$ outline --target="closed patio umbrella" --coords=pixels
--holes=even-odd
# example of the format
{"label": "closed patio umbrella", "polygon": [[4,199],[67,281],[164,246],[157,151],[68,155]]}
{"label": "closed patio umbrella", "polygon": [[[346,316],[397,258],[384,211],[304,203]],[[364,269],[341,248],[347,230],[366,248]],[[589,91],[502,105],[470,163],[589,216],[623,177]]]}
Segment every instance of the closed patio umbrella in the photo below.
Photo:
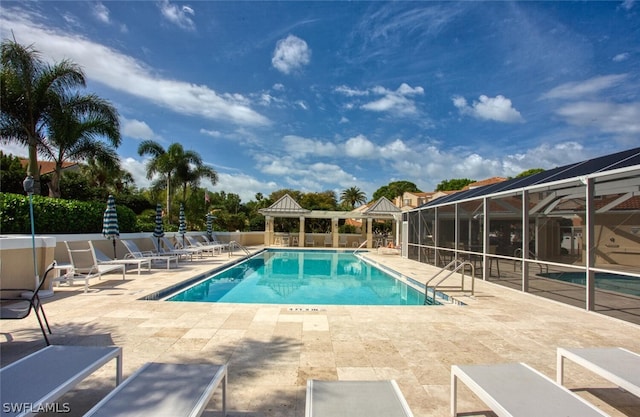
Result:
{"label": "closed patio umbrella", "polygon": [[211,240],[212,236],[212,225],[213,219],[214,217],[209,213],[207,213],[206,218],[206,231],[207,235]]}
{"label": "closed patio umbrella", "polygon": [[104,237],[113,241],[114,259],[116,258],[116,244],[115,239],[119,237],[119,229],[116,209],[114,196],[109,194],[107,203],[107,207],[104,213],[103,220],[103,228],[102,233]]}
{"label": "closed patio umbrella", "polygon": [[162,208],[161,204],[157,204],[156,208],[155,223],[155,227],[153,232],[153,236],[157,239],[158,243],[158,250],[160,250],[160,238],[161,238],[165,235],[164,230],[164,228],[162,218]]}
{"label": "closed patio umbrella", "polygon": [[184,236],[186,232],[186,222],[183,203],[180,205],[179,218],[179,226],[178,233],[182,236],[182,240],[183,246],[185,246],[184,241],[185,240]]}

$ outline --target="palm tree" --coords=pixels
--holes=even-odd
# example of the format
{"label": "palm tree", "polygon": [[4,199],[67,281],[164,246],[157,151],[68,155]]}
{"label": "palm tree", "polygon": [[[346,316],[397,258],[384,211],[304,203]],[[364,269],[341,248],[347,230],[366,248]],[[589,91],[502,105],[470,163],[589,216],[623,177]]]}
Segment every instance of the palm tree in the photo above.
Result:
{"label": "palm tree", "polygon": [[[152,140],[146,140],[139,145],[138,152],[140,156],[149,155],[152,157],[147,163],[147,178],[150,179],[157,173],[163,176],[164,188],[166,189],[167,199],[166,205],[167,209],[167,217],[171,219],[170,213],[172,192],[172,187],[182,183],[184,184],[206,176],[214,181],[218,179],[214,171],[198,174],[191,172],[191,165],[195,166],[197,171],[199,166],[204,168],[200,155],[193,151],[185,151],[181,144],[177,143],[170,144],[166,151],[160,144]],[[183,196],[183,200],[186,195],[186,189],[187,185],[184,185]]]}
{"label": "palm tree", "polygon": [[0,52],[2,67],[0,75],[0,100],[2,104],[0,122],[0,139],[4,142],[17,142],[28,146],[29,162],[26,173],[34,178],[34,193],[40,194],[40,175],[37,158],[38,148],[43,137],[49,113],[58,96],[67,88],[85,87],[85,77],[80,67],[70,61],[64,60],[51,66],[41,60],[38,52],[31,46],[25,47],[14,41],[2,41]]}
{"label": "palm tree", "polygon": [[357,187],[354,186],[344,190],[341,194],[341,202],[348,205],[353,209],[358,205],[362,204],[366,202],[366,194]]}
{"label": "palm tree", "polygon": [[78,162],[88,158],[94,158],[103,165],[111,169],[118,169],[120,164],[119,157],[114,149],[97,138],[104,137],[112,147],[120,146],[121,140],[117,110],[110,103],[92,94],[83,96],[76,93],[71,95],[67,94],[61,94],[58,101],[52,108],[49,116],[48,127],[49,136],[41,139],[39,153],[56,162],[50,186],[50,197],[60,198],[60,180],[63,163],[67,161]]}
{"label": "palm tree", "polygon": [[198,187],[199,183],[202,178],[206,178],[210,179],[211,183],[215,185],[218,179],[216,171],[214,169],[204,165],[200,157],[197,153],[193,152],[195,157],[188,161],[185,159],[181,167],[179,167],[176,173],[176,179],[182,183],[182,201],[186,203],[187,191],[188,186],[193,188]]}
{"label": "palm tree", "polygon": [[119,166],[108,166],[94,158],[88,158],[85,165],[81,167],[82,174],[88,179],[89,183],[95,186],[108,189],[111,194],[119,194],[131,188],[136,183],[131,173],[123,169]]}

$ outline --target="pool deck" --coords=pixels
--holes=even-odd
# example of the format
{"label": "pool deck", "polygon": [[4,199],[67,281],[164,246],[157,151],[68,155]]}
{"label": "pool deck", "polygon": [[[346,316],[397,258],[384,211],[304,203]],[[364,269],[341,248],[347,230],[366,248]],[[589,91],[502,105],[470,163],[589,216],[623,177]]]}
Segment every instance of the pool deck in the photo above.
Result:
{"label": "pool deck", "polygon": [[[56,287],[54,296],[45,300],[45,310],[54,333],[51,338],[53,344],[72,345],[115,345],[123,347],[123,369],[125,378],[146,362],[227,363],[229,367],[227,406],[230,416],[304,417],[306,380],[310,378],[329,380],[396,380],[415,416],[449,416],[451,365],[511,362],[525,362],[555,380],[557,347],[620,346],[640,353],[640,326],[479,280],[475,284],[475,296],[457,293],[456,297],[468,305],[418,306],[330,306],[231,304],[141,301],[141,297],[228,262],[228,254],[211,258],[182,262],[177,270],[155,268],[138,276],[136,272],[127,273],[125,282],[116,275],[103,277],[102,281],[93,280],[89,293],[83,295],[83,284]],[[640,399],[576,365],[566,364],[567,386],[612,416],[640,416]],[[0,322],[0,364],[4,366],[43,347],[44,342],[34,315],[26,319]],[[68,416],[80,416],[113,388],[113,364],[108,364],[58,401],[70,405]],[[366,257],[422,282],[437,270],[433,267],[393,255],[369,252]],[[461,387],[458,396],[458,412],[466,416],[489,416],[488,408],[465,387]],[[216,393],[205,416],[218,416],[219,397]]]}

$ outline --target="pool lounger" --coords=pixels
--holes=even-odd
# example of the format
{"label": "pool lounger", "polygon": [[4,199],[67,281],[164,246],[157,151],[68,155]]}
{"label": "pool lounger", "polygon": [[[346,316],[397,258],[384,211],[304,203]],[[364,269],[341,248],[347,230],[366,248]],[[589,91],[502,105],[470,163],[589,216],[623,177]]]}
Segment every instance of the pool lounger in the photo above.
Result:
{"label": "pool lounger", "polygon": [[525,417],[553,416],[578,417],[600,417],[608,415],[570,391],[534,369],[523,363],[507,363],[505,364],[452,366],[451,381],[451,415],[456,417],[457,409],[457,383],[458,379],[464,383],[500,417],[514,416]]}
{"label": "pool lounger", "polygon": [[116,358],[116,385],[120,383],[122,372],[122,351],[121,347],[67,346],[51,345],[25,357],[0,369],[0,380],[3,381],[0,388],[0,395],[3,405],[2,416],[28,416],[35,415],[41,407],[47,407],[53,405],[55,401],[95,371],[113,359]]}
{"label": "pool lounger", "polygon": [[306,395],[306,417],[333,417],[338,416],[361,417],[414,417],[407,404],[395,380],[373,381],[330,381],[308,380]]}
{"label": "pool lounger", "polygon": [[89,416],[121,417],[128,416],[169,416],[173,417],[190,416],[200,416],[209,402],[217,387],[222,383],[222,415],[226,417],[226,395],[227,365],[152,363],[145,364],[84,415]]}
{"label": "pool lounger", "polygon": [[557,382],[563,385],[564,375],[564,359],[568,359],[582,366],[608,380],[636,396],[640,397],[640,355],[625,349],[616,347],[610,347],[606,348],[557,348]]}

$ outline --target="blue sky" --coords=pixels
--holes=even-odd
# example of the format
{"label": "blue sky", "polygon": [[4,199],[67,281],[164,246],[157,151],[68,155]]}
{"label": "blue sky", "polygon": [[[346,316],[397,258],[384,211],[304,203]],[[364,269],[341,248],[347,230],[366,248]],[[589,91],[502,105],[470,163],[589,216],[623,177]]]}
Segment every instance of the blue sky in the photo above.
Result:
{"label": "blue sky", "polygon": [[[1,1],[0,27],[3,40],[12,36],[23,45],[33,44],[43,57],[58,61],[67,57],[82,66],[89,81],[87,90],[111,101],[120,112],[123,142],[118,149],[124,168],[132,173],[139,187],[148,187],[143,160],[136,152],[140,141],[151,138],[166,147],[175,141],[199,153],[219,174],[219,183],[209,190],[238,193],[244,202],[284,187],[310,192],[360,187],[370,199],[375,190],[391,181],[410,180],[424,191],[432,191],[443,179],[512,176],[531,168],[551,168],[640,145],[640,4],[633,1],[539,2],[478,2],[208,1],[65,1],[19,2]],[[25,156],[27,151],[11,145],[6,151]]]}

